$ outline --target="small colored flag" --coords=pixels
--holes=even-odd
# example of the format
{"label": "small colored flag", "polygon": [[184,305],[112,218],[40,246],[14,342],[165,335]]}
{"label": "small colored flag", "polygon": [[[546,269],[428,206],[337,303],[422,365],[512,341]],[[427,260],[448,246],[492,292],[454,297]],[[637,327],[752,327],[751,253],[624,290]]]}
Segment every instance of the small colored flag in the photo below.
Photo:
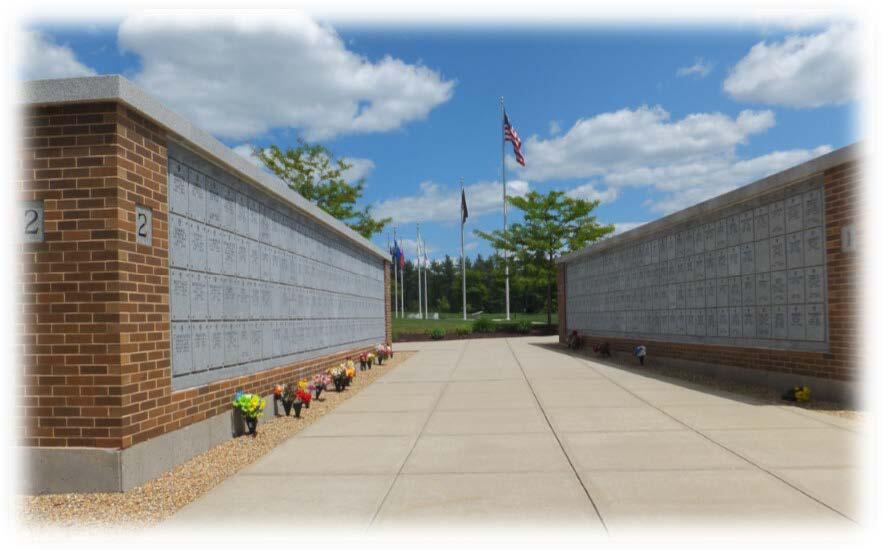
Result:
{"label": "small colored flag", "polygon": [[521,166],[525,166],[525,159],[521,151],[521,141],[517,132],[510,123],[507,115],[504,110],[504,119],[503,128],[505,141],[510,141],[513,145],[513,149],[516,160]]}
{"label": "small colored flag", "polygon": [[468,217],[468,211],[464,188],[461,188],[461,224],[465,224],[465,222]]}

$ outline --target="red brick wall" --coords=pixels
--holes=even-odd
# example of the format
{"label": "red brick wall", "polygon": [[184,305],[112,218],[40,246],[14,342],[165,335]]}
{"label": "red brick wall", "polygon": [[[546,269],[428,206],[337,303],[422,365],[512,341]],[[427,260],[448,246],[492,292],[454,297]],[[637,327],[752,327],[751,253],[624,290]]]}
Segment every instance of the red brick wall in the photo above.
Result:
{"label": "red brick wall", "polygon": [[[712,345],[705,345],[603,337],[594,337],[590,334],[583,334],[587,350],[594,343],[605,341],[610,343],[612,349],[630,353],[638,343],[647,345],[649,357],[669,357],[708,363],[850,381],[858,379],[857,350],[857,336],[861,318],[858,275],[861,265],[857,252],[845,253],[841,251],[841,231],[844,226],[853,225],[857,228],[858,242],[862,242],[859,221],[861,198],[861,176],[859,162],[849,162],[824,171],[824,176],[829,342],[829,352],[809,352]],[[562,275],[559,271],[559,304],[565,303],[562,291]],[[559,305],[559,323],[563,324],[564,308]]]}
{"label": "red brick wall", "polygon": [[[21,441],[28,446],[67,446],[123,448],[228,411],[235,389],[269,395],[274,384],[307,376],[362,353],[360,349],[176,392],[171,391],[168,260],[167,137],[163,130],[129,108],[111,103],[26,108],[22,113],[23,131],[19,152],[21,177],[17,186],[20,200],[44,200],[45,242],[20,245],[19,320],[17,324],[23,370],[18,393],[21,397],[17,415],[25,425]],[[135,243],[135,204],[143,204],[153,210],[152,247]],[[387,334],[390,335],[389,295],[387,291]],[[385,278],[389,280],[389,264],[385,266]]]}

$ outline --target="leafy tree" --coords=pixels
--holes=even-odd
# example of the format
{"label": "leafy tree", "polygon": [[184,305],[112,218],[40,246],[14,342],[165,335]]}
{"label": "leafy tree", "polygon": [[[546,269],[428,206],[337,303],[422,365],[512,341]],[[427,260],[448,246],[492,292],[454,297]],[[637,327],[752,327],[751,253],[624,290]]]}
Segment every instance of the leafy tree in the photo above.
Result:
{"label": "leafy tree", "polygon": [[545,308],[547,316],[547,323],[551,325],[551,314],[553,306],[553,287],[556,281],[556,260],[564,251],[577,250],[613,232],[614,225],[600,225],[591,213],[601,202],[597,200],[591,201],[569,197],[564,192],[552,190],[545,195],[532,190],[523,197],[507,196],[508,203],[522,211],[524,221],[511,224],[507,231],[497,230],[490,233],[476,230],[476,235],[490,242],[495,249],[508,251],[512,260],[518,263],[520,275],[537,285],[545,284],[546,293]]}
{"label": "leafy tree", "polygon": [[388,218],[376,219],[372,214],[370,204],[359,209],[356,204],[364,193],[364,178],[355,183],[348,183],[342,174],[353,166],[344,159],[336,158],[327,148],[320,144],[310,144],[300,138],[296,147],[283,150],[275,145],[264,148],[255,147],[254,154],[266,167],[302,196],[368,239],[380,232],[392,220]]}

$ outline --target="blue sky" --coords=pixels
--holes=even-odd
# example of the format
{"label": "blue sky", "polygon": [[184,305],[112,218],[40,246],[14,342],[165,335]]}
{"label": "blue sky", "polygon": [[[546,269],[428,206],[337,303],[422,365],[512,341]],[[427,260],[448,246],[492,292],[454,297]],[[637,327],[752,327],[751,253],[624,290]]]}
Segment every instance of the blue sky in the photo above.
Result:
{"label": "blue sky", "polygon": [[[299,134],[324,143],[337,154],[353,159],[367,183],[365,200],[396,219],[400,234],[413,240],[418,219],[432,258],[459,254],[457,183],[463,177],[472,214],[467,225],[468,254],[490,251],[471,231],[500,227],[500,95],[504,95],[510,118],[524,141],[527,170],[507,169],[513,191],[561,189],[583,197],[602,198],[597,217],[623,230],[861,139],[854,124],[859,66],[848,25],[837,23],[794,29],[661,28],[455,29],[360,28],[316,22],[305,16],[281,24],[260,20],[238,25],[222,20],[171,20],[133,16],[118,24],[66,26],[38,25],[30,27],[21,70],[22,79],[117,73],[128,77],[231,146],[293,144]],[[374,240],[385,247],[385,233]]]}

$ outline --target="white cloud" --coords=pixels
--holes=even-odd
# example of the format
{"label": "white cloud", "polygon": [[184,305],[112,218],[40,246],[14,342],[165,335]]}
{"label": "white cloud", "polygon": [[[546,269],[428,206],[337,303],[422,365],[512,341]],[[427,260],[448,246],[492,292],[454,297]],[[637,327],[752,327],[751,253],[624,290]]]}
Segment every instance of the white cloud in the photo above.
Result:
{"label": "white cloud", "polygon": [[625,232],[645,224],[648,221],[633,221],[631,222],[612,222],[615,228],[611,236]]}
{"label": "white cloud", "polygon": [[[370,174],[376,166],[372,160],[363,158],[344,158],[346,162],[352,165],[349,169],[343,172],[344,179],[349,182],[354,183]],[[260,168],[265,169],[263,162],[253,153],[253,145],[249,143],[243,143],[232,148],[233,151],[243,157],[251,163]]]}
{"label": "white cloud", "polygon": [[578,121],[562,135],[545,140],[533,135],[525,143],[528,167],[515,171],[522,178],[532,181],[592,179],[589,183],[577,184],[567,194],[609,203],[617,199],[622,187],[642,187],[656,190],[644,203],[651,211],[665,213],[686,207],[831,151],[827,144],[815,148],[777,151],[754,157],[742,158],[736,150],[753,135],[762,133],[775,125],[775,117],[772,111],[744,110],[734,117],[719,113],[694,113],[674,121],[662,107],[643,107],[601,114]]}
{"label": "white cloud", "polygon": [[723,90],[737,100],[747,102],[803,108],[809,108],[846,102],[856,97],[860,70],[859,56],[861,51],[857,31],[854,27],[843,24],[837,24],[818,34],[802,35],[790,35],[780,42],[761,42],[752,47],[748,54],[737,63],[723,84]]}
{"label": "white cloud", "polygon": [[561,128],[559,122],[555,120],[553,120],[549,122],[549,134],[553,136],[560,134],[561,130]]}
{"label": "white cloud", "polygon": [[[456,186],[446,187],[434,182],[421,182],[419,194],[384,200],[375,205],[375,214],[379,217],[392,217],[395,223],[446,221],[460,221],[460,188]],[[498,182],[481,182],[466,186],[466,197],[470,220],[487,213],[502,212],[502,185]],[[522,196],[528,192],[529,188],[528,182],[520,180],[507,181],[507,193],[513,196]]]}
{"label": "white cloud", "polygon": [[375,169],[375,164],[372,160],[364,158],[346,158],[344,159],[347,163],[352,165],[348,170],[344,171],[343,175],[346,180],[353,183],[363,178],[365,178]]}
{"label": "white cloud", "polygon": [[238,154],[247,160],[254,165],[259,167],[263,169],[264,165],[262,161],[255,155],[253,149],[253,145],[249,143],[243,143],[232,148],[234,152]]}
{"label": "white cloud", "polygon": [[682,67],[677,70],[677,76],[680,77],[692,76],[699,79],[704,78],[713,70],[713,63],[707,61],[702,58],[697,58],[692,66]]}
{"label": "white cloud", "polygon": [[528,161],[527,167],[520,172],[524,179],[543,181],[553,179],[582,178],[597,176],[607,177],[621,171],[639,167],[665,165],[690,161],[716,155],[730,154],[752,134],[763,132],[776,124],[773,112],[744,110],[735,118],[719,113],[695,113],[673,121],[669,113],[661,107],[642,106],[636,109],[624,109],[614,112],[603,113],[587,119],[580,119],[562,136],[546,140],[541,139],[535,135],[526,140],[524,148]]}
{"label": "white cloud", "polygon": [[651,210],[663,213],[670,213],[708,199],[832,151],[831,146],[823,145],[810,150],[798,149],[779,151],[743,160],[722,159],[718,160],[709,159],[701,163],[665,167],[649,171],[637,171],[631,174],[623,174],[622,177],[635,184],[657,182],[656,188],[670,192],[660,200],[650,202]]}
{"label": "white cloud", "polygon": [[599,200],[603,203],[609,203],[616,200],[619,193],[618,189],[611,187],[601,190],[597,189],[592,183],[587,183],[571,189],[566,192],[567,195],[576,198],[588,200]]}
{"label": "white cloud", "polygon": [[387,56],[374,62],[349,50],[333,29],[318,24],[307,16],[292,12],[267,14],[242,14],[235,17],[204,13],[197,15],[157,14],[137,14],[126,18],[120,26],[118,36],[120,48],[139,55],[142,69],[135,78],[136,82],[191,119],[200,127],[221,137],[240,139],[262,135],[274,127],[297,127],[311,140],[328,139],[338,135],[388,131],[399,128],[411,121],[424,119],[432,109],[450,99],[454,84],[429,68]]}
{"label": "white cloud", "polygon": [[71,48],[57,44],[49,37],[37,31],[28,30],[20,33],[18,43],[20,58],[19,75],[24,80],[29,80],[93,76],[97,74],[94,70],[80,62]]}

